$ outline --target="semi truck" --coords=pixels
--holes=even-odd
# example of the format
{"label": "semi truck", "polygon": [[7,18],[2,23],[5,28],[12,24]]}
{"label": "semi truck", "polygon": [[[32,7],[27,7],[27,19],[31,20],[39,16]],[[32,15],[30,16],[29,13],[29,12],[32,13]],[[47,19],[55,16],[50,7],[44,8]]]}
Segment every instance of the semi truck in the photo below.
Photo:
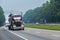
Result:
{"label": "semi truck", "polygon": [[8,29],[11,30],[19,29],[24,30],[24,25],[22,17],[22,15],[16,14],[11,14],[10,13],[9,18],[8,20],[10,25],[9,25]]}

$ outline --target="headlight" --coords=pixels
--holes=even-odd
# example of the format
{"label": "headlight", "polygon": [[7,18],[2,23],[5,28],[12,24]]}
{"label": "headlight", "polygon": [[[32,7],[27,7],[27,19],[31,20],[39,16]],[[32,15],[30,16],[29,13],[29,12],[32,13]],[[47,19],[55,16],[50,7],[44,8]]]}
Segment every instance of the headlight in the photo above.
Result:
{"label": "headlight", "polygon": [[16,27],[14,24],[13,27]]}
{"label": "headlight", "polygon": [[21,27],[24,27],[24,25],[21,25]]}

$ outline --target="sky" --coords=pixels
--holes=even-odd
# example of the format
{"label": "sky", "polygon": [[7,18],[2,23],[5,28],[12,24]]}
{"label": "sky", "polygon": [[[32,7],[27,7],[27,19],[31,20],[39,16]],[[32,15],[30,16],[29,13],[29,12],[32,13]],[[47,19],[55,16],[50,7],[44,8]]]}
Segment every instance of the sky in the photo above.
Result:
{"label": "sky", "polygon": [[22,11],[24,14],[27,10],[31,9],[35,9],[33,8],[39,7],[48,0],[2,0],[0,1],[1,3],[2,8],[3,6],[4,11],[13,11],[11,10],[15,11],[19,11],[18,12]]}
{"label": "sky", "polygon": [[20,13],[22,10],[23,14],[27,11],[27,10],[37,8],[35,7],[40,7],[41,5],[47,1],[50,1],[48,0],[0,0],[0,7],[1,5],[5,13],[5,16],[8,17],[7,14],[8,16],[10,12],[16,12]]}

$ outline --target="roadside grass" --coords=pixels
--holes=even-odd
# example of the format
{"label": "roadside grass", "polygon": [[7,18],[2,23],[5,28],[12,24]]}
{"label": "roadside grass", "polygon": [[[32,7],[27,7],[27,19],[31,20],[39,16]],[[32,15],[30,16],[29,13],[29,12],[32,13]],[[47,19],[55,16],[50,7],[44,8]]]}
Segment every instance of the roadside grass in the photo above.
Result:
{"label": "roadside grass", "polygon": [[29,25],[25,25],[25,27],[32,28],[44,29],[51,30],[59,30],[60,32],[60,25],[43,25],[35,24],[31,24]]}

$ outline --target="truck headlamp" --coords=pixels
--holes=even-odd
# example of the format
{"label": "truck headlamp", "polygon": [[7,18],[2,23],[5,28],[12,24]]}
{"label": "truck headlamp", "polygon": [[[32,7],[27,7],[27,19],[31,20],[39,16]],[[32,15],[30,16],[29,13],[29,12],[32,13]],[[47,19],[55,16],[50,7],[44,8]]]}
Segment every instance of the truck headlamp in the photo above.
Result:
{"label": "truck headlamp", "polygon": [[14,24],[13,27],[16,27]]}
{"label": "truck headlamp", "polygon": [[21,25],[21,27],[24,27],[24,25]]}

